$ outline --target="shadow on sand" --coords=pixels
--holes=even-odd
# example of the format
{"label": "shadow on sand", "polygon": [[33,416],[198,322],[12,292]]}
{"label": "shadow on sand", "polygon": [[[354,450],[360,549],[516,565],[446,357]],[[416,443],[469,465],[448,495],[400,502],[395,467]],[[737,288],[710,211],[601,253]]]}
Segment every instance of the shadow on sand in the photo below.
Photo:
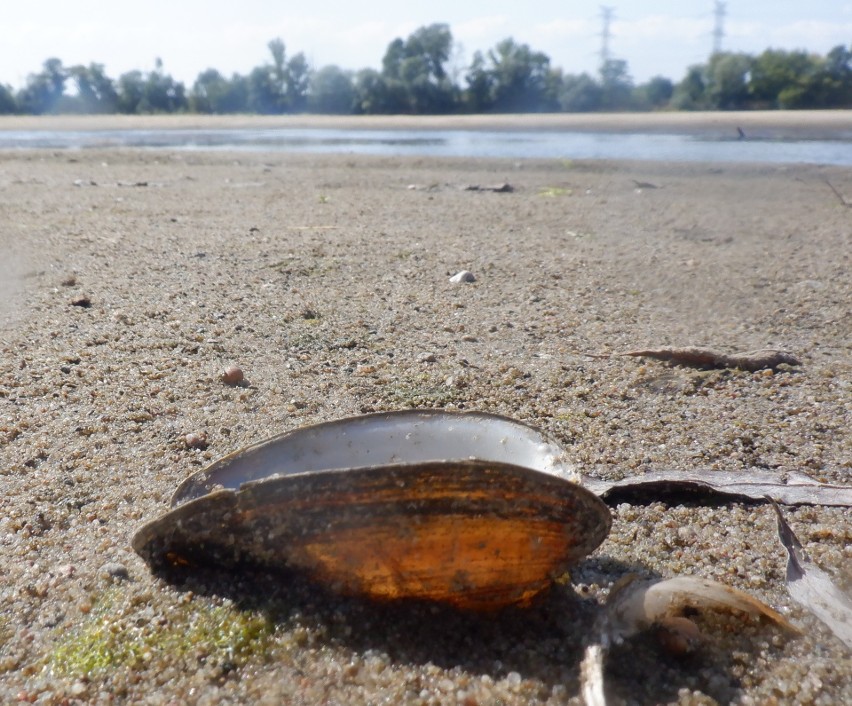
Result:
{"label": "shadow on sand", "polygon": [[[557,586],[526,608],[508,608],[496,613],[467,613],[438,605],[414,602],[379,603],[336,595],[292,572],[269,573],[248,566],[226,572],[200,567],[160,570],[158,576],[182,590],[199,595],[227,597],[243,610],[261,613],[281,636],[297,628],[312,635],[312,645],[342,649],[361,656],[380,653],[396,666],[433,664],[454,674],[487,675],[496,682],[513,674],[540,682],[542,701],[558,691],[568,696],[579,693],[580,665],[586,645],[594,638],[599,603],[568,586]],[[693,654],[678,658],[665,652],[652,633],[634,638],[610,650],[606,670],[607,688],[615,702],[654,703],[676,701],[679,689],[698,690],[722,703],[734,699],[741,685],[733,675],[734,665],[729,650],[712,648],[713,633],[703,647]],[[625,564],[609,557],[596,557],[582,563],[574,572],[574,580],[615,580],[629,572],[651,576],[643,566]],[[747,636],[739,647],[747,652],[750,648]]]}

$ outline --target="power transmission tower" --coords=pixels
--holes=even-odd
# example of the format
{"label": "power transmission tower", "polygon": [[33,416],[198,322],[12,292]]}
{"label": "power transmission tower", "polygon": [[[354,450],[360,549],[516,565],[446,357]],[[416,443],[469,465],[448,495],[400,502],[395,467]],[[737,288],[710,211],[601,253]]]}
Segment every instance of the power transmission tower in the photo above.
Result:
{"label": "power transmission tower", "polygon": [[609,43],[611,36],[610,26],[613,19],[614,8],[607,6],[600,6],[602,20],[601,43],[600,57],[602,66],[606,66],[611,58]]}
{"label": "power transmission tower", "polygon": [[714,0],[714,19],[713,42],[713,55],[722,51],[722,40],[724,36],[724,20],[726,12],[726,3],[719,0]]}

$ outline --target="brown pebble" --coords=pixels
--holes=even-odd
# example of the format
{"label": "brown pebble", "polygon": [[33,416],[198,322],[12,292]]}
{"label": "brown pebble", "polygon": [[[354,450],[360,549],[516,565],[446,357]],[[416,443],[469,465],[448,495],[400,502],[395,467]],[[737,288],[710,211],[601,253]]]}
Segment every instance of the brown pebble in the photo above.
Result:
{"label": "brown pebble", "polygon": [[206,432],[192,432],[184,435],[184,443],[189,448],[202,450],[208,448],[208,438]]}
{"label": "brown pebble", "polygon": [[87,295],[84,295],[73,298],[71,301],[71,305],[85,308],[90,308],[92,304],[90,299]]}
{"label": "brown pebble", "polygon": [[238,385],[244,381],[244,374],[240,367],[232,365],[226,368],[221,375],[221,379],[224,384],[234,386]]}

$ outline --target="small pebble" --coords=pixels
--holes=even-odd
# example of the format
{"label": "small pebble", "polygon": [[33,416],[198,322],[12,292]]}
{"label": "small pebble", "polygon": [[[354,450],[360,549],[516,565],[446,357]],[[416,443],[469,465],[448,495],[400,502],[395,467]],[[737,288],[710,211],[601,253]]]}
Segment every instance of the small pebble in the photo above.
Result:
{"label": "small pebble", "polygon": [[184,443],[189,448],[202,450],[208,448],[208,438],[206,432],[192,432],[184,435]]}
{"label": "small pebble", "polygon": [[119,581],[129,579],[129,573],[126,566],[117,562],[109,562],[101,566],[100,571],[101,576],[115,579]]}
{"label": "small pebble", "polygon": [[244,372],[237,366],[233,365],[226,368],[221,375],[221,379],[224,384],[231,386],[236,386],[240,384],[244,381]]}
{"label": "small pebble", "polygon": [[473,273],[467,270],[463,270],[450,277],[449,281],[454,284],[461,283],[468,283],[475,282],[476,278]]}
{"label": "small pebble", "polygon": [[71,305],[83,308],[90,308],[92,304],[90,298],[85,295],[81,295],[71,299]]}

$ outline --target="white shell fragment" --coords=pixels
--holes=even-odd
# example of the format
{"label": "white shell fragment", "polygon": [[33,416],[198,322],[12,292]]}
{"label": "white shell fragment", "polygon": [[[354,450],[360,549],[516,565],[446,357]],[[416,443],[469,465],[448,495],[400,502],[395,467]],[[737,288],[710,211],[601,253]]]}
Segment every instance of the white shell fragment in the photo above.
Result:
{"label": "white shell fragment", "polygon": [[476,281],[475,275],[471,272],[467,270],[463,270],[450,277],[449,281],[454,284],[463,283],[471,283]]}
{"label": "white shell fragment", "polygon": [[650,627],[661,620],[679,615],[686,608],[735,611],[744,612],[756,617],[764,617],[785,629],[798,632],[784,617],[757,599],[733,587],[700,577],[684,576],[660,580],[643,580],[630,575],[615,585],[607,602],[607,633],[610,642],[617,643]]}
{"label": "white shell fragment", "polygon": [[604,664],[605,650],[599,643],[592,643],[586,649],[581,665],[581,691],[585,706],[608,706],[604,688]]}
{"label": "white shell fragment", "polygon": [[815,615],[820,620],[852,651],[852,599],[835,585],[830,576],[813,563],[793,531],[784,518],[778,505],[772,502],[776,515],[779,539],[789,555],[786,573],[787,587],[792,598]]}
{"label": "white shell fragment", "polygon": [[797,634],[802,632],[774,610],[759,600],[733,587],[700,577],[682,576],[669,579],[642,579],[630,573],[614,585],[606,602],[605,610],[599,617],[595,635],[587,646],[581,666],[581,690],[586,706],[606,706],[607,702],[604,686],[604,664],[608,648],[651,628],[667,628],[686,643],[702,638],[697,626],[680,615],[687,609],[722,611],[740,611],[755,617],[765,618],[781,628]]}

